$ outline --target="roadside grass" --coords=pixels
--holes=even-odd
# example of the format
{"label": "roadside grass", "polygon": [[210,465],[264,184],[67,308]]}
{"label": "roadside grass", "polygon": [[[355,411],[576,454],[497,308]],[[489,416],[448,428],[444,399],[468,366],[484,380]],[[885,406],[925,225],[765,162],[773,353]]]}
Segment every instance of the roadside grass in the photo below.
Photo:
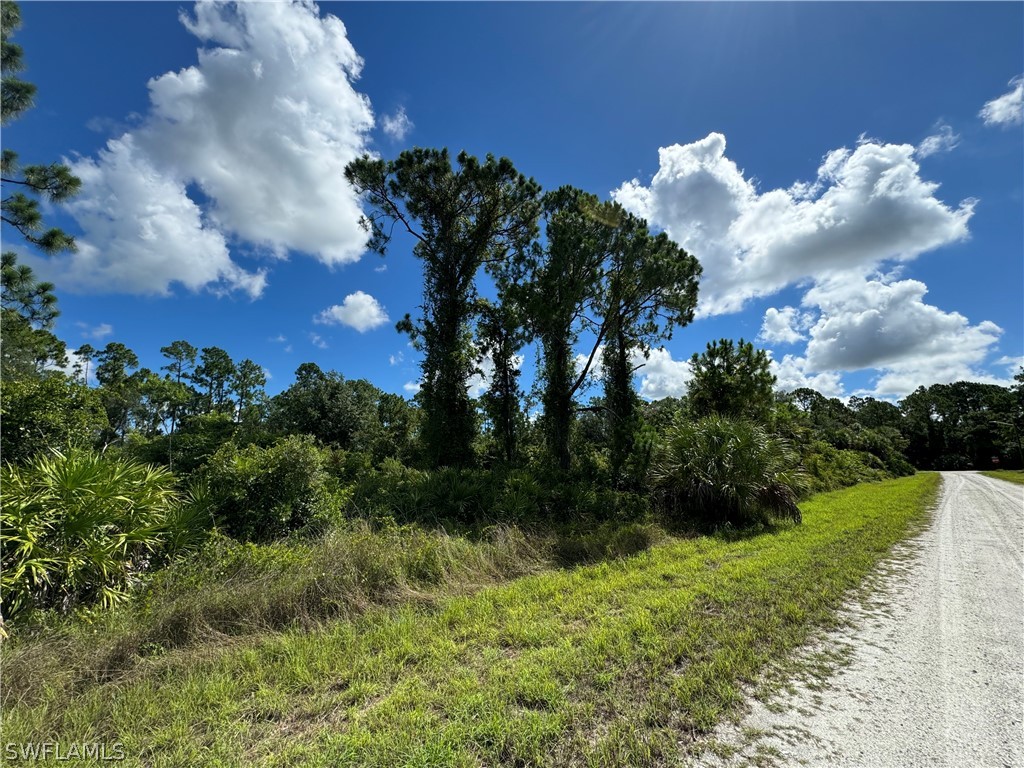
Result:
{"label": "roadside grass", "polygon": [[71,691],[59,684],[5,710],[4,742],[122,743],[130,765],[393,766],[661,765],[683,763],[689,746],[741,700],[741,692],[771,662],[781,660],[820,627],[833,621],[846,592],[858,586],[890,549],[926,517],[939,485],[939,475],[929,473],[816,496],[801,505],[804,523],[755,533],[673,540],[630,558],[528,576],[468,595],[372,609],[312,630],[297,625],[236,646],[199,645],[139,660],[132,672],[111,683],[90,682]]}
{"label": "roadside grass", "polygon": [[471,538],[412,525],[372,525],[356,519],[315,539],[285,539],[268,544],[241,543],[216,534],[200,551],[150,575],[149,582],[136,588],[134,600],[114,610],[84,610],[71,619],[44,612],[18,623],[0,655],[0,700],[5,710],[44,697],[68,696],[92,684],[118,682],[144,659],[198,646],[208,653],[214,646],[239,643],[266,633],[295,628],[310,630],[335,620],[350,620],[373,608],[411,603],[430,604],[446,596],[467,594],[532,573],[634,554],[667,537],[657,525],[636,523],[599,526],[586,533],[530,533],[505,525],[490,526]]}
{"label": "roadside grass", "polygon": [[990,477],[1024,485],[1024,470],[991,470],[987,471],[982,471],[980,474]]}

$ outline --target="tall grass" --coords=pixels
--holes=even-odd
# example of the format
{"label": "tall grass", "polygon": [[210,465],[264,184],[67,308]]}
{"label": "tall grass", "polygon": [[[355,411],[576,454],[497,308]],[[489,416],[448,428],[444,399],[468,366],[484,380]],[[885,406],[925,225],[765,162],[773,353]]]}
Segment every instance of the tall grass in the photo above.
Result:
{"label": "tall grass", "polygon": [[479,542],[409,526],[374,529],[365,522],[355,522],[316,539],[259,545],[215,535],[194,558],[179,561],[153,576],[132,602],[115,611],[80,616],[78,621],[56,624],[52,622],[22,628],[6,643],[0,664],[3,681],[3,705],[31,700],[47,691],[72,690],[84,684],[120,679],[142,660],[178,649],[294,627],[310,629],[332,619],[351,619],[373,606],[434,600],[439,590],[467,591],[480,584],[494,584],[550,566],[548,542],[529,538],[515,528],[493,527]]}

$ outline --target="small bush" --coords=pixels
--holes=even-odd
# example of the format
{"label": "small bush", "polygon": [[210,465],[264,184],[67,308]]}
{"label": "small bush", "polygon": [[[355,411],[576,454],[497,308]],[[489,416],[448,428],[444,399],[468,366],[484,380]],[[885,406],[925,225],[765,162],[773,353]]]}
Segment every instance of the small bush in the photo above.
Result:
{"label": "small bush", "polygon": [[218,520],[230,535],[244,540],[265,541],[310,526],[322,530],[340,519],[345,498],[325,470],[326,460],[325,452],[309,436],[289,436],[266,448],[255,445],[240,449],[230,443],[221,448],[210,460],[204,473],[213,497],[213,508]]}
{"label": "small bush", "polygon": [[741,527],[784,519],[800,522],[800,512],[796,502],[806,485],[806,475],[799,465],[797,456],[786,441],[771,435],[762,427],[751,422],[713,415],[695,423],[680,423],[669,430],[652,468],[651,476],[654,500],[670,521],[679,523],[687,520],[716,527],[725,524]]}

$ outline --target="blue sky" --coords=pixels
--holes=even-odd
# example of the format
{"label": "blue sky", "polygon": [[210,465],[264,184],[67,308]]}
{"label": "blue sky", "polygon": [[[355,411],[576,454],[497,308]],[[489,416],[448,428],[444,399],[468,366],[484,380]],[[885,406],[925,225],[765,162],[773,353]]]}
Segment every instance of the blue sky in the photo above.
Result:
{"label": "blue sky", "polygon": [[[1024,281],[1022,94],[1024,6],[1018,3],[747,4],[263,3],[239,7],[169,3],[25,3],[19,41],[38,93],[37,107],[3,131],[3,142],[29,163],[66,158],[85,182],[79,199],[49,215],[79,238],[79,253],[51,259],[19,250],[38,273],[56,283],[62,312],[57,331],[71,347],[121,340],[151,369],[163,364],[158,349],[178,338],[255,360],[269,371],[271,394],[290,385],[296,366],[307,361],[406,394],[418,379],[417,358],[393,323],[418,305],[422,274],[408,242],[397,237],[385,259],[363,252],[358,203],[340,175],[346,161],[366,150],[389,158],[413,144],[504,155],[548,189],[569,183],[622,203],[695,253],[704,266],[699,317],[650,357],[637,382],[648,398],[685,392],[688,357],[713,338],[744,336],[771,350],[781,386],[898,398],[920,385],[960,379],[1006,382],[1021,358]],[[19,244],[5,229],[5,249]]]}

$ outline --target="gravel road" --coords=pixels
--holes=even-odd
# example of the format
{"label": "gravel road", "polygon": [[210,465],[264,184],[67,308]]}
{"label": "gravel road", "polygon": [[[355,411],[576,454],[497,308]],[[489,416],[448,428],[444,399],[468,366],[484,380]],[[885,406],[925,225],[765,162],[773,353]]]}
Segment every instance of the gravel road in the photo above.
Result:
{"label": "gravel road", "polygon": [[841,652],[846,661],[835,673],[805,674],[785,692],[766,702],[754,700],[739,725],[722,726],[714,740],[737,751],[703,755],[698,764],[724,766],[863,766],[867,768],[908,768],[912,766],[986,767],[1024,766],[1024,487],[976,474],[943,472],[942,490],[932,524],[922,535],[900,548],[879,579],[879,591],[847,608],[853,627],[832,633],[805,654],[805,670],[813,666],[811,659]]}

